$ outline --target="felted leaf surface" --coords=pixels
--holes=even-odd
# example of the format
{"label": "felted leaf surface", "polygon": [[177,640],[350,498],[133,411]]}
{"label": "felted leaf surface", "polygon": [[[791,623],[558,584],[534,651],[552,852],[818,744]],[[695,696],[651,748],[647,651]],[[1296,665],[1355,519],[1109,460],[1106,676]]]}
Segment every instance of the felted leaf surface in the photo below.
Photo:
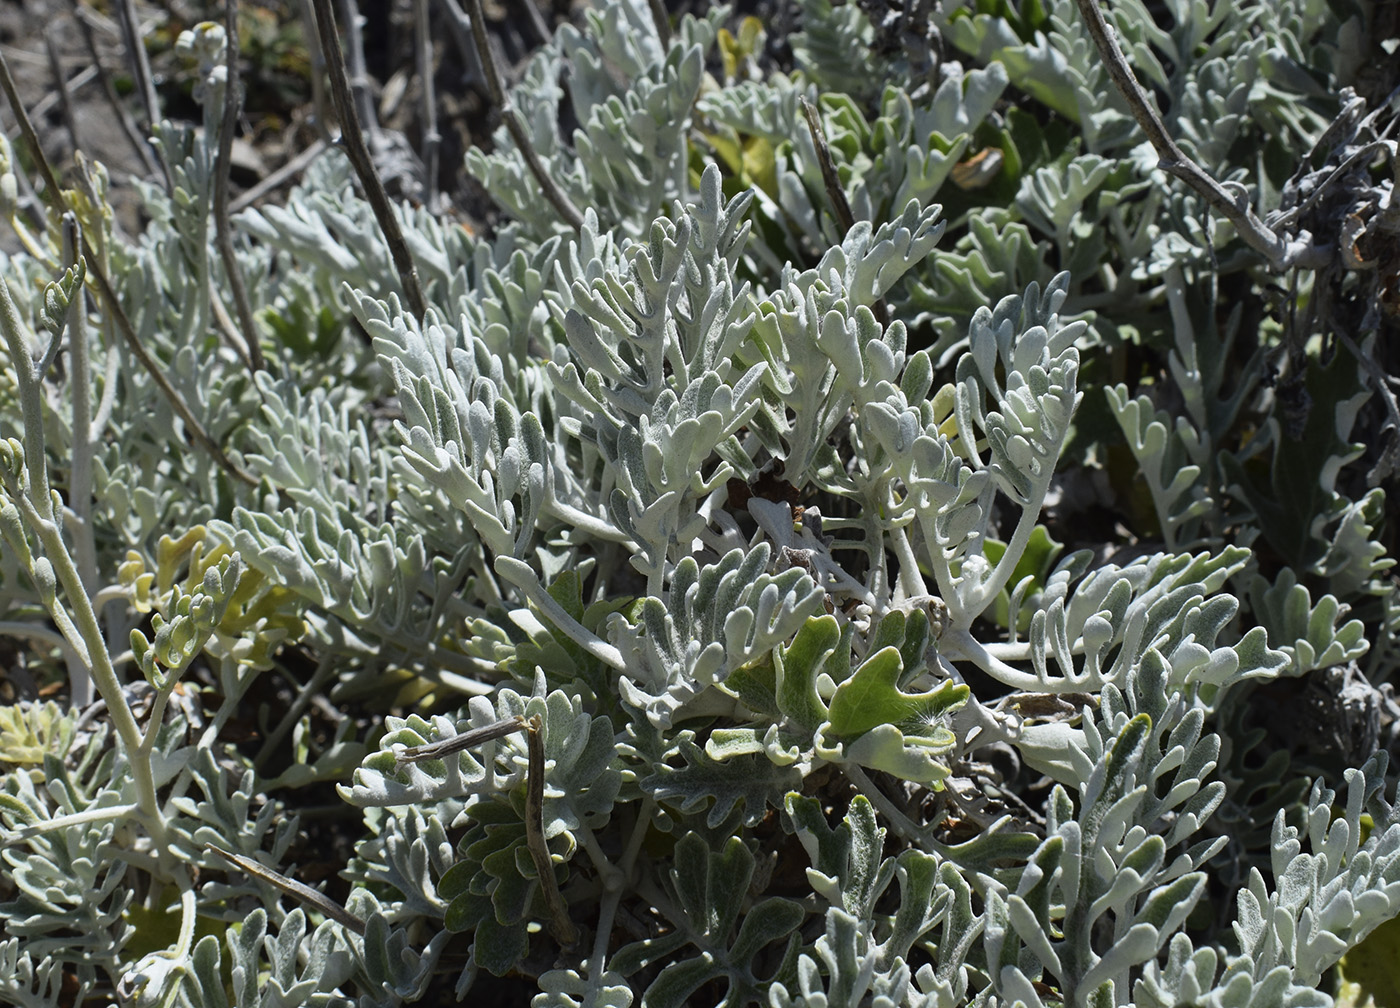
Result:
{"label": "felted leaf surface", "polygon": [[970,692],[966,686],[947,681],[924,693],[912,694],[902,692],[897,685],[904,670],[902,657],[898,649],[892,646],[884,648],[864,661],[847,681],[838,686],[831,703],[829,718],[832,731],[843,738],[855,738],[882,724],[909,726],[910,735],[923,734],[917,726],[925,726],[931,739],[941,739],[937,727],[939,716],[966,702]]}

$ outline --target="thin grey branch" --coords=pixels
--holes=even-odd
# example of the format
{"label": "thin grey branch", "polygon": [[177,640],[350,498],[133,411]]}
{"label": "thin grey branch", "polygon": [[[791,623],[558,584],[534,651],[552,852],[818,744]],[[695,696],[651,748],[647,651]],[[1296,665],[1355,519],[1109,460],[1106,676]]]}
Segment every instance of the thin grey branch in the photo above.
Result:
{"label": "thin grey branch", "polygon": [[[110,75],[103,66],[89,20],[90,12],[77,0],[69,0],[74,19],[78,25],[91,61],[89,69],[100,81],[106,101],[116,117],[129,143],[146,168],[149,177],[155,178],[161,175],[162,169],[146,138],[141,135],[130,112],[120,98]],[[79,79],[75,78],[71,85],[76,87]],[[35,115],[40,113],[36,105]]]}
{"label": "thin grey branch", "polygon": [[325,139],[318,139],[310,146],[231,201],[229,209],[231,213],[236,213],[244,209],[297,176],[328,149],[330,142]]}
{"label": "thin grey branch", "polygon": [[[204,429],[140,341],[101,265],[85,237],[82,244],[88,276],[93,279],[104,302],[129,348],[184,422],[193,438],[210,453],[217,463],[235,478],[252,485],[257,485],[257,479],[240,469]],[[0,85],[20,126],[21,133],[37,168],[45,183],[44,198],[60,216],[71,210],[40,144],[32,123],[19,96],[8,62],[0,51]]]}
{"label": "thin grey branch", "polygon": [[664,47],[669,47],[671,35],[669,16],[663,0],[648,0],[648,5],[660,41]]}
{"label": "thin grey branch", "polygon": [[583,225],[583,215],[548,173],[528,137],[516,111],[508,105],[504,80],[491,48],[485,29],[484,16],[480,0],[467,0],[472,31],[493,103],[500,109],[505,126],[539,184],[544,195],[566,223],[576,231]]}
{"label": "thin grey branch", "polygon": [[[152,131],[159,121],[159,105],[152,74],[143,39],[135,14],[132,0],[117,0],[120,28],[135,82],[146,113],[148,129]],[[162,163],[160,169],[167,192],[171,185],[169,167]]]}
{"label": "thin grey branch", "polygon": [[[319,46],[307,46],[310,51],[312,94],[314,114],[313,125],[323,139],[329,139],[328,119],[325,86],[326,65]],[[307,40],[318,37],[314,7],[314,0],[302,0],[298,7],[303,29]]]}
{"label": "thin grey branch", "polygon": [[1135,77],[1114,34],[1109,28],[1099,7],[1099,0],[1076,0],[1086,26],[1114,85],[1128,103],[1131,113],[1159,155],[1159,167],[1182,180],[1206,200],[1208,205],[1232,222],[1243,240],[1266,257],[1277,271],[1291,266],[1288,244],[1256,215],[1242,194],[1233,195],[1183,152],[1170,136],[1144,90]]}
{"label": "thin grey branch", "polygon": [[54,79],[56,92],[70,139],[75,149],[81,149],[82,145],[73,110],[71,98],[63,71],[62,62],[55,43],[53,26],[44,32],[44,38],[46,53]]}
{"label": "thin grey branch", "polygon": [[800,97],[800,103],[817,155],[818,163],[828,198],[831,202],[837,221],[843,235],[849,232],[856,222],[830,156],[829,146],[819,119],[815,110],[805,97]]}
{"label": "thin grey branch", "polygon": [[243,856],[226,850],[212,843],[206,843],[204,848],[217,854],[250,876],[268,883],[360,935],[365,935],[365,923],[319,891],[297,880],[292,879]]}
{"label": "thin grey branch", "polygon": [[332,98],[341,127],[341,139],[385,238],[409,309],[417,318],[422,319],[426,312],[426,303],[412,258],[389,199],[371,158],[354,105],[330,0],[314,0],[321,50],[326,62]]}
{"label": "thin grey branch", "polygon": [[265,369],[257,327],[240,268],[236,259],[229,216],[229,179],[234,133],[240,110],[239,46],[236,21],[236,6],[234,0],[227,0],[226,59],[227,72],[224,97],[224,105],[219,134],[218,158],[214,174],[213,212],[217,242],[243,341],[246,345],[248,364],[253,371]]}
{"label": "thin grey branch", "polygon": [[434,81],[434,51],[430,32],[428,0],[415,0],[415,47],[423,110],[422,135],[422,154],[425,178],[425,202],[430,211],[436,213],[438,209],[439,193],[438,179],[441,138],[438,125]]}

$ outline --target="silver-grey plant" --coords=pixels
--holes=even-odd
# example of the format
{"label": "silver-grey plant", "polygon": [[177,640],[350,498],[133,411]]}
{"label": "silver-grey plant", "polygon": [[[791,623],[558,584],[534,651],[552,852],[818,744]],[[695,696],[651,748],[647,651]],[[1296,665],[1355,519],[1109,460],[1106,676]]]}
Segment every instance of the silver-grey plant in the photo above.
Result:
{"label": "silver-grey plant", "polygon": [[[224,28],[207,22],[183,36],[204,121],[155,127],[166,183],[142,184],[150,225],[133,241],[113,226],[105,169],[83,161],[69,190],[48,176],[42,207],[23,203],[18,152],[0,137],[0,206],[24,249],[0,259],[0,634],[21,643],[30,670],[66,682],[72,708],[26,702],[0,709],[0,1004],[257,1008],[402,1005],[523,976],[537,1008],[713,1005],[1319,1008],[1332,1002],[1332,968],[1400,909],[1395,671],[1400,609],[1383,519],[1393,428],[1356,443],[1394,397],[1384,382],[1386,266],[1350,264],[1394,230],[1392,105],[1356,96],[1355,25],[1321,3],[1182,0],[1159,8],[1113,0],[1106,20],[1176,143],[1286,247],[1293,289],[1331,309],[1267,316],[1271,260],[1162,169],[1073,0],[1023,5],[948,2],[929,13],[801,0],[797,31],[766,51],[763,26],[721,7],[671,23],[643,0],[602,0],[533,55],[507,101],[524,128],[465,158],[506,216],[480,236],[406,203],[393,208],[428,304],[413,314],[389,245],[346,157],[323,154],[284,200],[219,220],[229,56]],[[1296,711],[1293,737],[1262,714],[1313,683],[1347,683],[1345,696]],[[241,344],[228,269],[244,280],[261,353]],[[576,230],[540,192],[540,171],[584,214]],[[309,887],[306,866],[329,858],[339,879]],[[232,224],[235,254],[219,255],[218,227]]]}

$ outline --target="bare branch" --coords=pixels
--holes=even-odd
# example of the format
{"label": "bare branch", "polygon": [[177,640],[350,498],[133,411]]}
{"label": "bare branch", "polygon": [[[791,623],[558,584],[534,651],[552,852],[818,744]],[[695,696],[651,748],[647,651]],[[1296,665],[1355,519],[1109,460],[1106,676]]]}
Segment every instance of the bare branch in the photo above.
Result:
{"label": "bare branch", "polygon": [[[88,276],[94,280],[106,308],[111,314],[128,347],[185,423],[192,437],[210,453],[217,463],[235,478],[252,485],[257,485],[258,480],[235,465],[222,448],[205,430],[140,341],[101,265],[85,237],[82,243]],[[7,61],[0,51],[0,85],[19,123],[21,134],[45,184],[44,198],[59,215],[72,211],[43,152],[32,123],[20,98]]]}
{"label": "bare branch", "polygon": [[314,0],[316,18],[321,50],[326,62],[332,99],[341,128],[341,139],[388,245],[409,310],[421,320],[426,313],[426,303],[412,258],[386,192],[372,161],[354,106],[330,0]]}
{"label": "bare branch", "polygon": [[[153,132],[159,120],[159,107],[152,74],[144,43],[133,7],[133,0],[117,0],[120,28],[135,82],[146,112],[148,130]],[[169,167],[161,163],[160,168],[165,188],[169,191],[171,184]]]}
{"label": "bare branch", "polygon": [[225,86],[225,97],[214,177],[213,212],[217,242],[242,336],[247,348],[247,359],[253,371],[265,369],[256,323],[233,245],[229,215],[229,179],[234,132],[240,111],[237,15],[235,0],[227,0],[226,58],[227,72]]}
{"label": "bare branch", "polygon": [[[841,184],[831,157],[828,142],[816,111],[804,96],[799,99],[815,149],[824,185],[843,236],[855,226],[855,218]],[[871,306],[878,322],[883,326],[888,325],[888,309],[881,297]]]}
{"label": "bare branch", "polygon": [[298,175],[327,150],[331,143],[324,139],[317,139],[310,146],[231,201],[229,211],[236,213],[246,208]]}
{"label": "bare branch", "polygon": [[671,32],[668,13],[663,0],[648,0],[648,4],[659,39],[663,47],[668,47],[671,39]]}
{"label": "bare branch", "polygon": [[439,192],[438,180],[441,137],[438,126],[434,82],[434,51],[430,32],[428,0],[415,0],[415,48],[423,111],[422,134],[422,153],[425,177],[425,202],[431,213],[437,213]]}
{"label": "bare branch", "polygon": [[1258,218],[1242,193],[1232,194],[1185,154],[1168,134],[1162,121],[1151,105],[1146,92],[1137,81],[1115,36],[1106,23],[1097,0],[1076,0],[1086,26],[1114,85],[1128,103],[1131,113],[1159,155],[1159,167],[1182,180],[1206,200],[1209,206],[1232,222],[1243,240],[1266,257],[1277,271],[1290,266],[1288,244]]}
{"label": "bare branch", "polygon": [[[150,178],[161,176],[162,170],[146,138],[141,135],[132,116],[118,95],[110,74],[103,67],[91,26],[89,22],[89,11],[77,0],[69,0],[74,18],[78,25],[91,61],[90,69],[99,79],[107,102],[117,119],[128,141],[145,166]],[[36,104],[35,115],[40,114]]]}
{"label": "bare branch", "polygon": [[799,100],[817,155],[818,163],[826,191],[833,208],[839,226],[843,235],[849,232],[856,222],[830,156],[829,146],[815,109],[803,96]]}
{"label": "bare branch", "polygon": [[46,53],[55,82],[56,92],[73,147],[79,150],[82,146],[72,105],[71,98],[63,71],[62,62],[55,43],[53,26],[44,32],[44,38]]}
{"label": "bare branch", "polygon": [[365,935],[365,923],[319,891],[297,880],[292,879],[243,856],[226,850],[212,843],[206,843],[204,848],[217,854],[250,876],[268,883],[360,935]]}
{"label": "bare branch", "polygon": [[548,173],[529,139],[515,110],[508,105],[504,79],[497,64],[485,30],[484,15],[480,0],[467,0],[472,31],[492,101],[500,109],[504,124],[540,186],[544,196],[554,207],[566,224],[578,231],[583,225],[583,215]]}

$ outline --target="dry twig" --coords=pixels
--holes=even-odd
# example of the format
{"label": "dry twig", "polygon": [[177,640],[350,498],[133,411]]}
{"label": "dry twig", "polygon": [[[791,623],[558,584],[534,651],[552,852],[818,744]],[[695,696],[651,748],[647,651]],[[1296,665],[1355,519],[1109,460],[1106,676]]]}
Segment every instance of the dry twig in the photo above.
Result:
{"label": "dry twig", "polygon": [[[131,114],[119,97],[110,75],[103,66],[89,19],[92,13],[77,0],[69,0],[73,17],[77,23],[91,62],[85,73],[89,72],[99,79],[108,105],[112,110],[128,141],[144,165],[150,178],[161,176],[162,170],[147,140],[140,133]],[[79,85],[80,75],[69,84],[75,88]],[[35,107],[34,115],[41,115],[41,103]]]}
{"label": "dry twig", "polygon": [[[233,477],[251,485],[257,485],[258,480],[238,467],[206,431],[140,341],[123,307],[85,237],[83,249],[88,275],[95,283],[105,306],[112,316],[128,347],[184,422],[192,437]],[[0,85],[20,126],[21,133],[45,184],[44,198],[59,215],[72,212],[42,149],[32,123],[19,97],[7,60],[0,52]]]}
{"label": "dry twig", "polygon": [[438,127],[434,81],[434,54],[430,32],[428,0],[415,0],[415,47],[423,113],[422,136],[422,156],[424,164],[425,202],[431,212],[438,212],[439,193],[438,182],[441,135]]}
{"label": "dry twig", "polygon": [[341,140],[386,240],[410,312],[421,321],[426,313],[426,302],[411,255],[387,194],[372,161],[354,105],[330,0],[313,0],[321,49],[326,62],[332,99],[341,127]]}
{"label": "dry twig", "polygon": [[1208,205],[1232,222],[1243,240],[1266,257],[1275,269],[1282,270],[1293,264],[1288,244],[1255,214],[1242,190],[1233,193],[1220,184],[1181,150],[1167,132],[1163,123],[1149,101],[1147,94],[1135,77],[1114,34],[1105,22],[1098,0],[1076,0],[1087,29],[1115,86],[1125,99],[1135,120],[1144,132],[1159,156],[1159,167],[1182,180],[1206,200]]}
{"label": "dry twig", "polygon": [[[117,0],[120,27],[135,83],[146,112],[148,129],[152,133],[159,120],[159,104],[142,34],[133,7],[133,0]],[[172,183],[168,167],[161,162],[158,174],[162,177],[166,190],[170,190]]]}
{"label": "dry twig", "polygon": [[214,179],[213,210],[217,243],[242,337],[247,349],[247,360],[251,371],[265,368],[256,323],[233,245],[229,215],[229,179],[234,132],[240,110],[239,85],[238,41],[235,0],[227,0],[226,59],[227,70],[223,114],[220,126],[218,153]]}
{"label": "dry twig", "polygon": [[206,843],[204,848],[217,854],[250,876],[270,884],[362,936],[366,929],[365,923],[319,891],[297,880],[292,879],[243,856],[226,850],[212,843]]}
{"label": "dry twig", "polygon": [[468,0],[470,23],[492,102],[500,109],[505,126],[539,184],[544,195],[566,223],[576,231],[583,225],[583,215],[548,173],[533,147],[516,111],[508,105],[504,80],[493,53],[485,30],[484,15],[480,0]]}

